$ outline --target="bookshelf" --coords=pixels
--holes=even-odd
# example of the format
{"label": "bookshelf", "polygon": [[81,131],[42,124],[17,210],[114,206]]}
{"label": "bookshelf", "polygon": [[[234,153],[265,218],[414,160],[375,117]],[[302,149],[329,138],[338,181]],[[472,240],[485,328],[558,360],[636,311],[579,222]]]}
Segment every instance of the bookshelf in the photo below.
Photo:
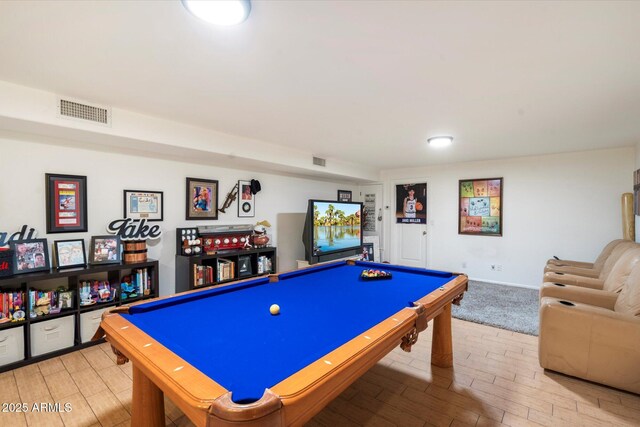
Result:
{"label": "bookshelf", "polygon": [[[0,372],[6,371],[54,357],[95,344],[90,338],[98,327],[102,312],[107,308],[155,297],[158,287],[158,261],[149,260],[145,262],[126,264],[104,264],[71,269],[37,272],[0,278],[0,294],[13,296],[6,298],[15,305],[16,295],[20,295],[20,309],[24,314],[22,321],[0,323]],[[96,301],[81,303],[81,294],[87,286],[103,294]],[[129,284],[121,287],[122,279],[129,277]],[[0,301],[0,309],[5,310],[4,296]],[[90,297],[96,294],[89,290]],[[32,317],[32,312],[39,313]]]}
{"label": "bookshelf", "polygon": [[271,247],[221,251],[211,255],[195,255],[191,256],[176,254],[175,280],[176,284],[176,293],[235,281],[265,275],[276,271],[276,247]]}

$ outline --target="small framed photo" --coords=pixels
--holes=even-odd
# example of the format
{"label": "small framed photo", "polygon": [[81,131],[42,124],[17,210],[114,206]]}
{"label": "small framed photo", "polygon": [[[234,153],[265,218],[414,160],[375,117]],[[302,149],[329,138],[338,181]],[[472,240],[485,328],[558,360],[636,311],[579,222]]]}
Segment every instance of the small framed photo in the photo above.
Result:
{"label": "small framed photo", "polygon": [[351,202],[352,200],[352,191],[344,190],[338,190],[337,193],[337,201],[342,202]]}
{"label": "small framed photo", "polygon": [[82,232],[86,232],[88,228],[87,219],[87,176],[50,174],[46,173],[46,221],[47,233]]}
{"label": "small framed photo", "polygon": [[82,267],[86,266],[86,260],[84,239],[76,239],[72,240],[68,240],[54,241],[54,255],[55,265],[57,269],[60,269],[76,267]]}
{"label": "small framed photo", "polygon": [[155,191],[131,190],[124,190],[124,218],[137,219],[145,219],[148,221],[163,221],[163,192]]}
{"label": "small framed photo", "polygon": [[244,256],[239,256],[238,261],[238,277],[247,277],[252,275],[253,274],[250,255],[242,255]]}
{"label": "small framed photo", "polygon": [[186,178],[186,220],[218,220],[218,211],[217,207],[218,201],[218,180],[211,180],[195,178]]}
{"label": "small framed photo", "polygon": [[255,194],[252,192],[251,181],[238,181],[238,187],[240,195],[238,198],[238,217],[255,217]]}
{"label": "small framed photo", "polygon": [[98,264],[121,263],[120,237],[116,235],[105,235],[103,236],[92,236],[89,250],[90,256],[90,264]]}
{"label": "small framed photo", "polygon": [[363,243],[362,248],[362,252],[360,258],[361,261],[375,261],[374,250],[374,244],[372,243]]}
{"label": "small framed photo", "polygon": [[47,271],[50,269],[49,262],[49,257],[46,239],[31,239],[27,240],[10,241],[10,247],[13,251],[14,261],[14,274],[21,274],[42,271]]}

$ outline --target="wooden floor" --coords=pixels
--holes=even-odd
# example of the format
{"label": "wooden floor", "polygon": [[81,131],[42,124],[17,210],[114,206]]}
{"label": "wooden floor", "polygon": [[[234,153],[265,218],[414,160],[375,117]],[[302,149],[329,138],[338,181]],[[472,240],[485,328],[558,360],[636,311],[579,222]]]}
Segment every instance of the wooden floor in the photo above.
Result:
{"label": "wooden floor", "polygon": [[[422,334],[412,353],[405,353],[397,348],[331,403],[307,425],[314,427],[371,426],[481,426],[498,425],[521,426],[533,425],[558,426],[607,426],[640,425],[640,396],[627,393],[542,370],[537,363],[537,338],[453,319],[455,366],[452,370],[429,365],[430,337],[428,331]],[[0,412],[0,426],[128,426],[130,422],[131,380],[131,364],[117,366],[107,343],[9,372],[0,374],[0,400],[3,404],[26,402],[30,410],[27,414]],[[166,401],[167,426],[187,426],[192,425],[170,401]],[[71,403],[72,412],[31,412],[34,403],[49,402]]]}

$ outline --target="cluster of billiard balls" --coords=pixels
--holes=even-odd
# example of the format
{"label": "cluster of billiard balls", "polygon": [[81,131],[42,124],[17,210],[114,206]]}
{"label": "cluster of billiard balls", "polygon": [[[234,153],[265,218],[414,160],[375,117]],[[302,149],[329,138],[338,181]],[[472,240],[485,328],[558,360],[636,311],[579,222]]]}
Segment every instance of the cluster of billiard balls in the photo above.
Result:
{"label": "cluster of billiard balls", "polygon": [[382,278],[391,276],[391,274],[392,273],[381,270],[367,269],[369,270],[363,270],[361,276],[367,278]]}

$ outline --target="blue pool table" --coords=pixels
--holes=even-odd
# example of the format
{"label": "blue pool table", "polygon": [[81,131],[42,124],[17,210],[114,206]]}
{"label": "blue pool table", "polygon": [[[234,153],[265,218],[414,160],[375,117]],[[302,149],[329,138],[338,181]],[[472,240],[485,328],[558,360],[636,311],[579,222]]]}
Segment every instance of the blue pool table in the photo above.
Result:
{"label": "blue pool table", "polygon": [[[398,344],[408,352],[430,320],[434,319],[431,363],[444,367],[452,367],[451,304],[459,302],[467,287],[467,275],[359,261],[340,261],[308,268],[162,298],[125,307],[115,308],[105,313],[96,337],[107,337],[122,364],[131,359],[133,367],[132,425],[164,425],[163,392],[197,425],[302,425]],[[372,280],[360,277],[364,269],[386,270],[392,278]],[[277,316],[270,313],[272,303],[281,306]]]}

